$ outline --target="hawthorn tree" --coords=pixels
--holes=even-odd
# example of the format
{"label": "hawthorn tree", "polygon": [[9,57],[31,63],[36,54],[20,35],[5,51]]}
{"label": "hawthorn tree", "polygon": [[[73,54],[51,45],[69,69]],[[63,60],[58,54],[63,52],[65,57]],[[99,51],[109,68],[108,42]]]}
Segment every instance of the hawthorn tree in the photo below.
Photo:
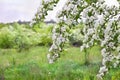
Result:
{"label": "hawthorn tree", "polygon": [[[97,44],[98,45],[100,45],[101,49],[102,61],[102,65],[97,75],[97,76],[100,80],[111,67],[112,67],[116,68],[120,63],[120,5],[118,6],[112,5],[114,6],[107,6],[107,5],[104,0],[66,0],[66,2],[61,11],[58,12],[56,17],[57,19],[57,24],[60,26],[54,26],[53,31],[53,35],[52,37],[53,43],[50,49],[49,48],[50,54],[47,55],[47,56],[49,63],[52,63],[60,57],[60,52],[63,51],[64,44],[68,39],[68,34],[69,30],[73,28],[76,25],[81,23],[84,24],[84,28],[83,28],[82,32],[84,36],[83,44],[80,48],[82,49],[80,50],[86,50],[91,47]],[[36,16],[33,20],[33,24],[38,23],[36,22],[44,21],[45,17],[46,16],[47,16],[49,10],[53,10],[53,9],[57,4],[60,1],[58,0],[42,0],[42,2],[35,16]],[[117,2],[120,4],[120,1]]]}

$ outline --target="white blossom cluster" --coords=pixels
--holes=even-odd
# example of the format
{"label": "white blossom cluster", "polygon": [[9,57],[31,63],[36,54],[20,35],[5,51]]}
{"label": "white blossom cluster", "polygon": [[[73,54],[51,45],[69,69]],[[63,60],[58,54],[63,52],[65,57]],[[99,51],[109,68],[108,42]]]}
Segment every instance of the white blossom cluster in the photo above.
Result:
{"label": "white blossom cluster", "polygon": [[53,34],[52,37],[53,43],[50,49],[49,48],[49,52],[51,52],[52,53],[47,55],[47,56],[49,63],[53,63],[56,59],[60,57],[60,52],[62,51],[62,47],[63,47],[65,42],[67,39],[66,38],[67,34],[65,33],[66,31],[66,27],[62,26],[64,27],[61,27],[55,26],[53,30]]}
{"label": "white blossom cluster", "polygon": [[[119,49],[120,45],[119,41],[120,31],[119,25],[120,19],[120,8],[115,6],[108,7],[110,6],[105,5],[104,1],[100,1],[95,4],[93,4],[83,10],[83,12],[81,16],[83,18],[83,22],[85,25],[84,30],[83,28],[84,35],[84,39],[83,43],[85,43],[81,47],[82,50],[86,48],[88,48],[94,45],[95,41],[97,41],[99,46],[100,44],[101,46],[101,54],[103,58],[102,61],[102,67],[101,67],[97,76],[98,78],[102,79],[102,78],[107,71],[109,70],[110,66],[113,66],[108,64],[112,63],[114,67],[117,67],[118,66],[120,62],[120,58],[118,57],[120,54]],[[115,52],[116,50],[118,55],[115,55]]]}
{"label": "white blossom cluster", "polygon": [[[115,68],[120,65],[120,6],[107,6],[104,1],[105,0],[99,0],[95,3],[87,4],[89,3],[84,0],[67,0],[66,4],[60,12],[58,12],[57,16],[56,16],[58,20],[58,27],[55,26],[53,30],[53,34],[52,38],[53,40],[53,44],[49,50],[51,53],[52,54],[48,54],[47,57],[49,61],[49,63],[53,63],[60,55],[60,52],[63,50],[64,44],[67,39],[68,34],[67,27],[64,25],[68,25],[71,29],[74,25],[81,23],[85,24],[84,25],[83,32],[84,36],[83,45],[81,46],[81,50],[83,50],[87,48],[89,48],[95,45],[95,43],[96,43],[101,46],[102,64],[98,73],[97,76],[99,79],[103,79],[102,78],[105,74],[111,67],[112,66]],[[42,7],[39,11],[39,17],[43,17],[47,10],[49,10],[48,7]],[[49,1],[44,4],[44,6],[47,5],[56,4],[59,0],[47,0],[45,1]],[[53,3],[49,2],[52,1],[53,1]],[[55,3],[54,1],[55,1],[57,2]],[[117,54],[114,53],[117,52]],[[45,11],[43,10],[46,9]],[[113,65],[111,65],[112,63]]]}
{"label": "white blossom cluster", "polygon": [[49,10],[53,10],[53,9],[59,1],[60,0],[42,0],[42,1],[38,9],[36,14],[35,15],[35,19],[34,17],[31,23],[33,25],[40,22],[41,20],[42,22],[45,18],[45,16],[47,16]]}
{"label": "white blossom cluster", "polygon": [[53,44],[49,50],[49,52],[50,52],[52,53],[47,55],[47,56],[49,63],[53,63],[60,55],[60,52],[64,50],[63,49],[65,41],[67,41],[68,34],[67,29],[68,28],[64,25],[71,25],[75,22],[73,18],[72,19],[73,14],[69,14],[69,13],[73,13],[73,10],[75,6],[74,4],[78,4],[78,2],[74,3],[74,1],[69,0],[65,3],[67,4],[63,7],[62,11],[58,12],[57,16],[55,17],[58,19],[58,23],[60,26],[61,27],[57,27],[55,26],[53,30],[53,37],[52,35]]}
{"label": "white blossom cluster", "polygon": [[83,9],[84,8],[88,6],[88,4],[83,0],[75,0],[77,1],[71,0],[67,0],[65,5],[63,7],[61,11],[59,11],[56,17],[58,19],[58,23],[62,22],[67,25],[69,26],[78,24],[79,23],[80,23],[79,19],[80,21],[80,14]]}

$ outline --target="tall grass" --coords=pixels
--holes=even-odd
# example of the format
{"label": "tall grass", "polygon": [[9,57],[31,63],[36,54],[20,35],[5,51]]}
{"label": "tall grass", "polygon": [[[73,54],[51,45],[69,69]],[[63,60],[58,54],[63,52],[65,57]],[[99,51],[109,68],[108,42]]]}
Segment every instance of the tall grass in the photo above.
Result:
{"label": "tall grass", "polygon": [[[61,52],[61,58],[57,59],[59,60],[53,64],[48,64],[48,62],[46,56],[48,52],[48,47],[40,47],[39,46],[35,47],[30,48],[30,50],[26,51],[26,50],[21,52],[17,52],[17,50],[13,49],[1,49],[0,56],[0,80],[97,80],[96,77],[96,75],[99,70],[99,68],[101,65],[100,61],[101,61],[100,51],[98,50],[101,49],[97,46],[92,47],[94,48],[89,49],[90,54],[88,60],[89,58],[90,64],[88,65],[84,65],[85,61],[85,56],[84,52],[80,52],[80,49],[76,47],[70,47],[72,46],[66,47],[66,52],[65,50],[62,54]],[[120,78],[119,76],[120,72],[120,68],[116,69],[112,69],[111,68],[110,73],[105,76],[104,80],[119,80]]]}

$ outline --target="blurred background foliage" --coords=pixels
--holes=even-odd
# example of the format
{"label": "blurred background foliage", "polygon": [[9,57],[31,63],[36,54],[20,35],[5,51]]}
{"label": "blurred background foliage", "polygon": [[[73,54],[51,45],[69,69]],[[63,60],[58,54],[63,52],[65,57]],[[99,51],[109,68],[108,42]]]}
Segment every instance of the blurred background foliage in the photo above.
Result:
{"label": "blurred background foliage", "polygon": [[[32,46],[50,46],[52,43],[52,38],[51,40],[52,35],[52,31],[53,27],[57,24],[46,24],[41,22],[41,23],[36,24],[32,26],[31,26],[27,24],[19,24],[15,22],[16,23],[10,24],[0,24],[0,26],[4,26],[0,28],[0,48],[14,48],[19,49],[20,52],[23,49],[28,49]],[[74,46],[80,46],[82,43],[82,37],[83,37],[81,33],[81,30],[82,26],[78,25],[74,28],[76,29],[71,29],[69,35],[69,43]]]}

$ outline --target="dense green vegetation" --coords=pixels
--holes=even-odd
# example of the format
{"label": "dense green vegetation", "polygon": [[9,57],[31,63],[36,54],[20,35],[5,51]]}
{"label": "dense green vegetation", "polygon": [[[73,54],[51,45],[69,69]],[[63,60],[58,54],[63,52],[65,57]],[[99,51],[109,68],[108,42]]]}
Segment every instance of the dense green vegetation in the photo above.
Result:
{"label": "dense green vegetation", "polygon": [[0,29],[0,48],[15,48],[20,49],[20,51],[23,49],[28,49],[32,46],[41,45],[50,45],[52,43],[51,36],[52,25],[48,26],[50,27],[47,26],[43,23],[42,23],[38,26],[34,25],[36,26],[31,27],[28,25],[23,24],[21,25],[17,23],[13,23],[12,25],[8,25],[1,28]]}
{"label": "dense green vegetation", "polygon": [[[51,40],[53,26],[56,24],[47,24],[47,25],[44,23],[35,24],[35,25],[31,27],[31,26],[27,24],[22,24],[14,23],[12,24],[0,24],[0,26],[4,26],[0,28],[0,48],[12,48],[19,49],[19,51],[23,50],[24,49],[28,49],[32,46],[38,46],[36,45],[43,46],[50,46],[52,43],[52,38]],[[82,41],[82,36],[79,28],[82,26],[77,26],[76,29],[70,31],[70,35],[72,36],[69,36],[69,38],[71,45],[74,45],[75,43],[75,47],[78,43],[79,45],[82,44],[81,39]]]}
{"label": "dense green vegetation", "polygon": [[[48,26],[46,24],[42,23],[35,25],[32,27],[31,27],[28,25],[23,24],[21,25],[17,23],[13,23],[15,24],[9,25],[8,24],[3,27],[0,28],[0,80],[98,80],[96,79],[96,75],[98,72],[99,68],[101,64],[101,60],[100,49],[99,45],[92,48],[88,50],[89,54],[88,56],[87,54],[87,59],[89,63],[90,64],[85,64],[86,59],[85,54],[84,52],[81,52],[79,47],[75,47],[71,45],[67,44],[66,43],[66,48],[64,52],[62,52],[62,57],[58,59],[58,61],[53,64],[48,64],[48,62],[46,56],[48,52],[49,46],[50,46],[52,42],[51,37],[53,24]],[[104,77],[104,80],[120,80],[120,67],[119,67],[116,69],[112,68],[108,74]],[[71,43],[77,43],[81,41],[80,38],[82,39],[82,35],[80,33],[80,36],[75,36],[78,35],[74,32],[78,31],[79,34],[79,30],[78,29],[74,29],[77,31],[71,31],[70,42]]]}

